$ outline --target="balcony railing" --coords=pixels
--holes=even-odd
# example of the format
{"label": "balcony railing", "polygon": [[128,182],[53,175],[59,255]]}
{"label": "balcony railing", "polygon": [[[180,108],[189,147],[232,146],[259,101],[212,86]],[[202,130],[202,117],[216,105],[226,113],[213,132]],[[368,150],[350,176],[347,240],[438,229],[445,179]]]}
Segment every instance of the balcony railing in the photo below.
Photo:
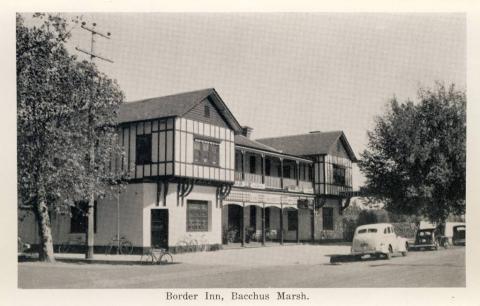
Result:
{"label": "balcony railing", "polygon": [[255,183],[262,184],[262,175],[249,173],[245,173],[245,181],[252,183]]}
{"label": "balcony railing", "polygon": [[311,181],[307,181],[299,180],[299,186],[303,188],[313,188],[313,183]]}
{"label": "balcony railing", "polygon": [[288,178],[284,178],[283,180],[283,184],[284,188],[287,188],[291,186],[297,186],[297,180],[295,179]]}
{"label": "balcony railing", "polygon": [[[256,188],[260,187],[264,184],[264,188],[281,189],[281,178],[272,176],[265,176],[263,184],[262,183],[262,175],[259,174],[245,173],[245,180],[242,179],[242,173],[236,170],[235,175],[235,181],[237,186],[250,186],[250,184],[258,184]],[[313,183],[309,181],[305,181],[299,180],[297,185],[297,180],[290,178],[284,178],[283,183],[284,189],[289,189],[292,191],[300,192],[313,193]]]}
{"label": "balcony railing", "polygon": [[265,177],[265,184],[267,188],[270,188],[281,189],[281,179],[280,177],[266,176]]}

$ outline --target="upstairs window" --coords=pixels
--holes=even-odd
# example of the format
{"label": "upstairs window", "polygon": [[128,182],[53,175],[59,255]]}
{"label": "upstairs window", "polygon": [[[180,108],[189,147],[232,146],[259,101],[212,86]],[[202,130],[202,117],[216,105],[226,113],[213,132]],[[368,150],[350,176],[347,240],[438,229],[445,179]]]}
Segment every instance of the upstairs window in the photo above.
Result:
{"label": "upstairs window", "polygon": [[291,178],[291,174],[290,167],[289,165],[284,165],[283,168],[283,177],[286,178]]}
{"label": "upstairs window", "polygon": [[210,141],[199,139],[194,139],[194,163],[199,164],[210,166],[214,166],[219,167],[219,143],[217,143]]}
{"label": "upstairs window", "polygon": [[136,140],[136,164],[139,165],[150,164],[152,161],[152,141],[151,134],[147,134],[145,135],[137,135]]}
{"label": "upstairs window", "polygon": [[250,156],[249,161],[249,170],[250,170],[249,172],[253,174],[256,173],[256,157],[254,156]]}
{"label": "upstairs window", "polygon": [[333,181],[335,185],[339,185],[344,186],[345,184],[345,168],[337,165],[333,165]]}
{"label": "upstairs window", "polygon": [[267,176],[271,176],[271,161],[270,159],[266,159],[265,162],[265,175]]}
{"label": "upstairs window", "polygon": [[204,108],[204,117],[209,118],[210,118],[210,107],[207,105],[205,105]]}

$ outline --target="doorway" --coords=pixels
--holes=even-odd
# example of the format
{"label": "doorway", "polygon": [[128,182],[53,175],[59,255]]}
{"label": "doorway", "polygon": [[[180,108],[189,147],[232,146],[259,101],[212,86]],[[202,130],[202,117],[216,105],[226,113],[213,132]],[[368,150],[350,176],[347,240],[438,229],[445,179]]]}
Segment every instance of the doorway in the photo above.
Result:
{"label": "doorway", "polygon": [[168,248],[168,209],[151,209],[151,246],[155,248]]}

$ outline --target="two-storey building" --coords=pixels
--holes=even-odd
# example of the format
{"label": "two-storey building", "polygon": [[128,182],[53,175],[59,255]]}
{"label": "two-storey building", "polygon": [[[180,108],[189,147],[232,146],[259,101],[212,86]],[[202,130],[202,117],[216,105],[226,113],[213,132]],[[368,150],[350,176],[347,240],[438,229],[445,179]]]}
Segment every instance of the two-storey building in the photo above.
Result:
{"label": "two-storey building", "polygon": [[[342,228],[338,219],[342,208],[341,191],[351,191],[351,163],[357,161],[343,132],[320,133],[255,140],[251,139],[251,128],[240,125],[214,88],[127,103],[121,106],[119,117],[119,138],[126,155],[116,166],[129,172],[130,180],[126,188],[113,199],[99,199],[95,211],[95,245],[97,249],[107,245],[118,235],[130,240],[137,251],[152,246],[158,246],[180,251],[192,242],[211,248],[226,243],[247,243],[253,240],[260,242],[308,241],[324,239],[342,239]],[[71,216],[52,216],[52,231],[55,245],[84,236],[86,229],[86,216],[73,209]],[[19,233],[28,243],[38,241],[38,232],[33,221],[19,224]]]}

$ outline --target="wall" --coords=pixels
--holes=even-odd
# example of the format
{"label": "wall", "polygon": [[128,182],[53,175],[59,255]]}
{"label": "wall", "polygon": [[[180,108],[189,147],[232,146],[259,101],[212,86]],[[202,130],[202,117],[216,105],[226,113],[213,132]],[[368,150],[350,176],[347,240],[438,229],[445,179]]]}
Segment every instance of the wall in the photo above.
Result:
{"label": "wall", "polygon": [[[143,240],[144,246],[150,246],[150,210],[154,208],[163,209],[168,209],[169,213],[169,247],[174,247],[180,244],[181,240],[191,240],[195,239],[200,243],[204,241],[209,244],[221,244],[221,210],[220,203],[217,205],[215,196],[217,187],[203,186],[196,185],[188,196],[184,200],[182,205],[181,199],[177,202],[177,184],[171,182],[168,189],[166,206],[164,206],[162,194],[162,201],[158,207],[155,206],[156,199],[155,188],[149,191],[151,195],[145,197],[146,201],[143,210],[143,222],[145,225],[143,231]],[[200,200],[209,202],[209,230],[206,232],[187,232],[186,222],[187,200]]]}
{"label": "wall", "polygon": [[[233,182],[234,180],[234,175],[233,173],[235,164],[234,135],[232,130],[217,126],[205,123],[182,118],[176,118],[175,125],[175,168],[174,172],[176,176],[186,177],[190,177]],[[193,159],[194,154],[193,149],[195,137],[211,139],[219,142],[219,162],[218,166],[207,166],[194,164]]]}
{"label": "wall", "polygon": [[322,209],[317,210],[315,218],[315,238],[317,241],[321,239],[323,232],[325,239],[343,239],[343,228],[342,219],[340,213],[340,208],[339,203],[337,199],[327,199],[324,207],[333,207],[334,226],[334,230],[323,230],[323,220]]}
{"label": "wall", "polygon": [[[352,163],[350,159],[336,156],[328,155],[324,155],[315,157],[314,170],[315,193],[318,194],[335,195],[339,195],[340,192],[351,191],[352,189]],[[345,186],[335,185],[333,175],[333,164],[343,167],[345,170]]]}
{"label": "wall", "polygon": [[[121,163],[122,169],[130,169],[130,176],[133,178],[138,178],[161,175],[159,176],[171,175],[173,172],[173,164],[174,122],[174,118],[151,120],[148,121],[125,124],[122,126],[120,134],[120,142],[124,149],[125,153],[125,157]],[[152,163],[144,165],[136,165],[136,139],[137,135],[151,135],[152,141]]]}

